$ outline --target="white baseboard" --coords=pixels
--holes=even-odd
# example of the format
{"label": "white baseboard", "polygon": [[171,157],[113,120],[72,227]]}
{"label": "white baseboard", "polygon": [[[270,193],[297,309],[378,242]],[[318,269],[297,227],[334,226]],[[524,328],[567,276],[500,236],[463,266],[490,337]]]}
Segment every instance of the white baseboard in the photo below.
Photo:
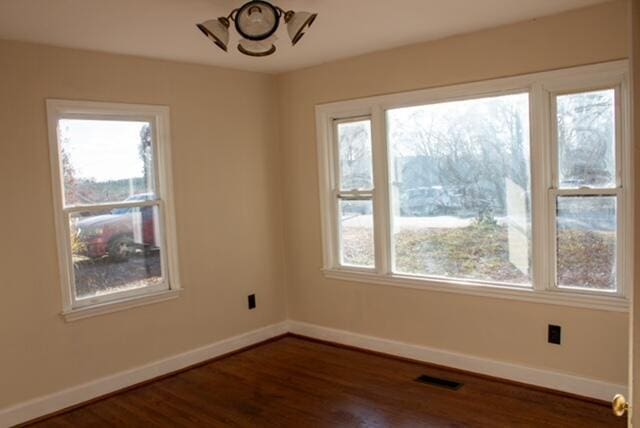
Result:
{"label": "white baseboard", "polygon": [[296,321],[289,321],[289,331],[296,334],[387,354],[491,376],[601,400],[609,401],[617,393],[626,394],[628,387],[624,385],[620,385],[578,376],[487,359],[438,349],[395,341]]}
{"label": "white baseboard", "polygon": [[261,328],[208,345],[93,381],[21,403],[12,407],[0,409],[0,427],[13,426],[110,393],[184,368],[281,335],[289,332],[305,336],[406,358],[492,376],[602,400],[609,400],[617,393],[626,393],[628,387],[587,378],[487,359],[416,345],[295,321],[285,321]]}
{"label": "white baseboard", "polygon": [[7,408],[0,410],[0,427],[8,427],[34,419],[89,400],[184,368],[287,333],[288,325],[286,321],[261,328],[208,345],[109,376],[38,398]]}

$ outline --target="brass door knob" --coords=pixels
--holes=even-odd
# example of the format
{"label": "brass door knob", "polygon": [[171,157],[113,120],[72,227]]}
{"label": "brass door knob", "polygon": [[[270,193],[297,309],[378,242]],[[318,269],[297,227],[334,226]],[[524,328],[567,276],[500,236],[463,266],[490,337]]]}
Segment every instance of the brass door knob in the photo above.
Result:
{"label": "brass door knob", "polygon": [[616,394],[612,401],[612,409],[615,416],[621,417],[626,413],[629,408],[629,404],[625,398],[622,394]]}

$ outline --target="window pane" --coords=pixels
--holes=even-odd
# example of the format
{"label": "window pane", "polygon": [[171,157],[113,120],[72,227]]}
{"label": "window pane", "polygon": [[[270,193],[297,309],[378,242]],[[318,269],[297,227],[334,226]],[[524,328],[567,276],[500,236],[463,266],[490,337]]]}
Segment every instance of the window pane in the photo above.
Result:
{"label": "window pane", "polygon": [[61,158],[65,202],[66,206],[116,202],[130,200],[154,199],[154,178],[152,152],[152,136],[150,124],[146,122],[127,121],[61,119],[58,125],[60,154]]}
{"label": "window pane", "polygon": [[529,119],[528,94],[511,95],[388,110],[388,118],[392,189],[393,246],[396,272],[430,276],[523,284],[530,284],[531,246]]}
{"label": "window pane", "polygon": [[97,213],[76,213],[71,215],[70,220],[71,241],[76,297],[80,299],[157,285],[162,282],[160,251],[158,207],[135,207],[124,209],[119,209]]}
{"label": "window pane", "polygon": [[363,121],[344,123],[339,123],[337,128],[339,144],[340,162],[340,190],[373,189],[372,170],[371,125],[370,120],[363,120]]}
{"label": "window pane", "polygon": [[616,183],[615,170],[615,90],[607,90],[557,96],[557,122],[559,166],[559,187],[564,188],[593,187],[614,187]]}
{"label": "window pane", "polygon": [[564,196],[557,199],[557,284],[561,286],[597,289],[616,289],[616,197],[572,196]]}
{"label": "window pane", "polygon": [[341,248],[341,264],[346,265],[372,267],[375,265],[374,256],[374,244],[372,206],[372,200],[358,201],[353,201],[339,200],[340,226]]}

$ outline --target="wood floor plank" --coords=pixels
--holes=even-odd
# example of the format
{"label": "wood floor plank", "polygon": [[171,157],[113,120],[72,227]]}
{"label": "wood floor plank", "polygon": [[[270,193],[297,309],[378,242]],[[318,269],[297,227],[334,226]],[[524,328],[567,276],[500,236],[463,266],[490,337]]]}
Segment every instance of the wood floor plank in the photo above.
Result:
{"label": "wood floor plank", "polygon": [[[289,336],[104,399],[36,423],[32,427],[201,427],[530,427],[625,427],[626,419],[614,417],[607,407],[589,401],[420,363],[401,360]],[[419,383],[413,380],[422,374],[463,382],[463,387],[456,391]]]}

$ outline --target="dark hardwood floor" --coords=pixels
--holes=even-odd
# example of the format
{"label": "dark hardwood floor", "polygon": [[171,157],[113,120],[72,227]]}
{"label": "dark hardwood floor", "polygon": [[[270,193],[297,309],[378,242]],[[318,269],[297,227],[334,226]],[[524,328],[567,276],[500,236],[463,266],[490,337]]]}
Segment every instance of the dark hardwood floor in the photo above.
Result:
{"label": "dark hardwood floor", "polygon": [[[191,427],[196,426],[229,427],[579,427],[625,427],[627,420],[613,417],[609,408],[601,404],[449,370],[343,348],[294,337],[288,336],[133,389],[36,423],[32,427]],[[463,387],[455,391],[414,382],[421,373],[465,383]]]}

